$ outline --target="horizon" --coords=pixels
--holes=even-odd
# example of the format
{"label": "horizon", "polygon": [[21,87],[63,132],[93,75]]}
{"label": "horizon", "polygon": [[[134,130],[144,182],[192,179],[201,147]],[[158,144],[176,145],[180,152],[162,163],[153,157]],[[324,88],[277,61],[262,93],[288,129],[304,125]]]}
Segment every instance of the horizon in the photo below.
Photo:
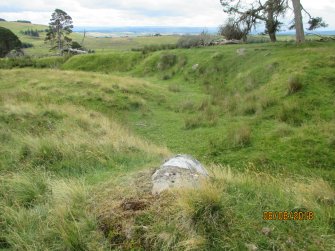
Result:
{"label": "horizon", "polygon": [[[48,25],[52,12],[57,8],[64,10],[71,16],[76,27],[147,27],[151,26],[155,27],[159,26],[178,27],[217,27],[223,23],[228,17],[223,11],[219,0],[212,0],[205,3],[199,0],[185,0],[181,1],[169,0],[163,0],[158,3],[153,0],[137,0],[118,2],[113,0],[108,2],[100,0],[89,1],[87,0],[74,0],[70,1],[60,0],[49,2],[45,0],[33,0],[29,2],[21,0],[11,0],[13,1],[0,3],[0,17],[9,20],[27,19],[37,24]],[[335,15],[334,17],[335,7],[331,0],[325,0],[321,2],[322,3],[309,0],[300,0],[304,7],[310,12],[312,16],[321,16],[329,25],[328,30],[335,30]],[[293,17],[291,11],[281,20],[287,25]],[[249,3],[252,0],[244,0]]]}

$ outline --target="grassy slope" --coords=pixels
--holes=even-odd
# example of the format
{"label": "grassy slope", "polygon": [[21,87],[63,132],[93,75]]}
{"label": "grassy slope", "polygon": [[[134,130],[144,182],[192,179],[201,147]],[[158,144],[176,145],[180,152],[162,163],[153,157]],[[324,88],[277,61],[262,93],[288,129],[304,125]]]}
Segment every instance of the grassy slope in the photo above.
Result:
{"label": "grassy slope", "polygon": [[[145,77],[171,91],[163,102],[163,107],[154,107],[147,116],[136,113],[125,116],[130,126],[140,119],[145,126],[132,126],[134,130],[157,143],[162,142],[175,152],[191,152],[203,161],[240,166],[252,161],[266,168],[289,168],[290,172],[304,168],[322,168],[327,178],[329,171],[333,180],[333,169],[335,158],[333,145],[334,125],[334,60],[330,53],[335,50],[333,44],[320,45],[312,44],[302,48],[284,45],[250,45],[245,48],[245,56],[238,56],[236,50],[246,46],[237,46],[158,52],[143,58],[130,73],[135,76]],[[73,57],[63,65],[63,69],[78,69],[108,72],[118,71],[115,64],[110,63],[112,56],[86,56]],[[288,95],[289,78],[297,78],[303,89]],[[244,129],[249,135],[245,145],[241,142],[234,142],[234,138],[244,133]],[[176,58],[170,67],[166,54]],[[197,70],[192,70],[192,66],[199,64]],[[92,67],[91,62],[94,57],[96,64]],[[133,67],[127,63],[127,68]]]}
{"label": "grassy slope", "polygon": [[[248,45],[159,52],[143,56],[137,53],[124,53],[73,57],[61,67],[66,70],[79,69],[113,74],[90,73],[70,71],[25,69],[0,71],[1,128],[0,163],[2,177],[0,181],[1,231],[0,242],[1,248],[28,249],[93,250],[110,248],[137,249],[197,249],[201,250],[244,249],[255,244],[259,249],[328,250],[333,246],[334,226],[334,135],[335,129],[334,116],[334,43],[321,45],[311,44],[299,49],[292,45]],[[167,194],[157,198],[150,196],[150,167],[156,166],[169,152],[164,146],[174,153],[185,152],[196,156],[213,170],[213,179],[198,191]],[[312,210],[316,215],[315,221],[264,221],[262,213],[266,211]],[[288,83],[302,85],[301,89],[288,95],[288,93]],[[138,205],[140,209],[125,209],[124,204]],[[241,47],[246,49],[239,57],[235,51]],[[271,234],[262,233],[262,227],[269,227]],[[289,78],[295,76],[299,79],[289,82]],[[219,166],[230,165],[231,169]]]}
{"label": "grassy slope", "polygon": [[1,21],[0,26],[4,27],[11,30],[11,31],[17,35],[22,42],[30,43],[34,45],[34,47],[33,48],[29,48],[24,50],[26,54],[31,55],[45,55],[49,53],[50,53],[48,47],[44,42],[45,32],[40,32],[40,37],[33,37],[21,34],[20,31],[25,31],[29,29],[38,30],[43,30],[47,29],[47,26],[43,25],[33,24],[14,22],[5,22]]}

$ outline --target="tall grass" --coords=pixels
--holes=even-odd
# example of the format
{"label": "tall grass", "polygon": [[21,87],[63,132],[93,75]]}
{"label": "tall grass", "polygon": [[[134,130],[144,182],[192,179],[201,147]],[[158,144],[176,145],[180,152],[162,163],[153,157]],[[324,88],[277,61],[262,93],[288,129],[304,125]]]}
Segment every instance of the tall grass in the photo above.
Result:
{"label": "tall grass", "polygon": [[[119,188],[118,195],[102,194],[100,198],[103,210],[99,212],[104,230],[112,244],[119,248],[166,250],[176,249],[183,250],[209,250],[244,249],[249,246],[255,246],[259,249],[302,249],[300,248],[327,250],[333,246],[332,236],[334,229],[329,221],[329,217],[335,197],[334,189],[324,180],[317,179],[307,180],[303,178],[295,179],[283,179],[276,175],[254,171],[252,165],[245,172],[236,172],[229,168],[217,166],[212,166],[211,179],[203,181],[198,189],[175,190],[155,198],[150,197],[145,191],[135,192],[137,185],[131,189]],[[305,221],[268,221],[263,219],[264,212],[273,211],[289,211],[300,210],[314,211],[316,219]],[[126,209],[121,207],[120,193],[130,197],[122,201],[142,202],[145,206],[138,209]],[[108,213],[106,205],[112,205],[114,213]],[[126,221],[119,221],[120,214]],[[143,174],[135,179],[143,179]],[[121,240],[116,238],[116,232]],[[123,181],[128,183],[130,179]],[[147,177],[151,174],[147,173]]]}
{"label": "tall grass", "polygon": [[[265,44],[243,45],[247,52],[241,59],[236,52],[240,45],[185,50],[161,51],[145,54],[132,52],[72,57],[61,68],[92,71],[65,71],[54,69],[22,69],[0,70],[0,208],[0,248],[19,250],[105,250],[111,249],[176,250],[241,250],[255,247],[261,250],[329,250],[333,247],[334,189],[334,114],[333,58],[328,56],[334,49],[331,43],[309,44],[298,47],[288,44],[269,45]],[[212,166],[212,176],[197,190],[173,191],[157,196],[151,196],[151,174],[164,158],[170,155],[170,151],[190,153],[206,164],[223,163],[232,167]],[[306,210],[313,211],[316,216],[315,221],[263,221],[263,211]],[[303,89],[287,96],[289,77],[303,69]],[[181,91],[168,90],[176,82]],[[119,75],[100,74],[115,72]],[[148,169],[144,172],[136,173],[141,169]]]}

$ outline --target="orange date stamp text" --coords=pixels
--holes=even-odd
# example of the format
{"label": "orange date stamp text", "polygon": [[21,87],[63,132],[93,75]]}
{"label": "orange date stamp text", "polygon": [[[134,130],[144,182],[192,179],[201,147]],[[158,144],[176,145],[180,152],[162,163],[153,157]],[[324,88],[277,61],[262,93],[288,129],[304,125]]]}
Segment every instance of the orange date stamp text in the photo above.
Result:
{"label": "orange date stamp text", "polygon": [[263,212],[263,220],[273,220],[286,221],[290,220],[297,221],[307,221],[314,220],[315,214],[314,212],[310,211],[304,211],[306,212],[300,211],[275,211],[267,211]]}

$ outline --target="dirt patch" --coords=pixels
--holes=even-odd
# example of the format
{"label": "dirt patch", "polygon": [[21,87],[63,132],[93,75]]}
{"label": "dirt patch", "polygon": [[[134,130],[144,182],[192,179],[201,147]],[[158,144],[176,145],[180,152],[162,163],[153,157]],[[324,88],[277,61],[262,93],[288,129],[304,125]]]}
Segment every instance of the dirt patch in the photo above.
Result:
{"label": "dirt patch", "polygon": [[123,210],[128,211],[136,211],[143,210],[148,206],[147,201],[143,200],[139,200],[131,198],[132,199],[127,199],[121,203],[121,206]]}
{"label": "dirt patch", "polygon": [[155,210],[162,201],[160,197],[151,195],[152,184],[151,183],[151,176],[154,170],[149,170],[147,171],[141,172],[132,177],[127,178],[119,184],[108,184],[106,189],[103,195],[100,194],[99,202],[95,205],[96,213],[98,216],[99,227],[105,236],[109,241],[111,246],[116,249],[128,250],[131,249],[139,249],[146,246],[144,236],[151,222],[151,212]]}

